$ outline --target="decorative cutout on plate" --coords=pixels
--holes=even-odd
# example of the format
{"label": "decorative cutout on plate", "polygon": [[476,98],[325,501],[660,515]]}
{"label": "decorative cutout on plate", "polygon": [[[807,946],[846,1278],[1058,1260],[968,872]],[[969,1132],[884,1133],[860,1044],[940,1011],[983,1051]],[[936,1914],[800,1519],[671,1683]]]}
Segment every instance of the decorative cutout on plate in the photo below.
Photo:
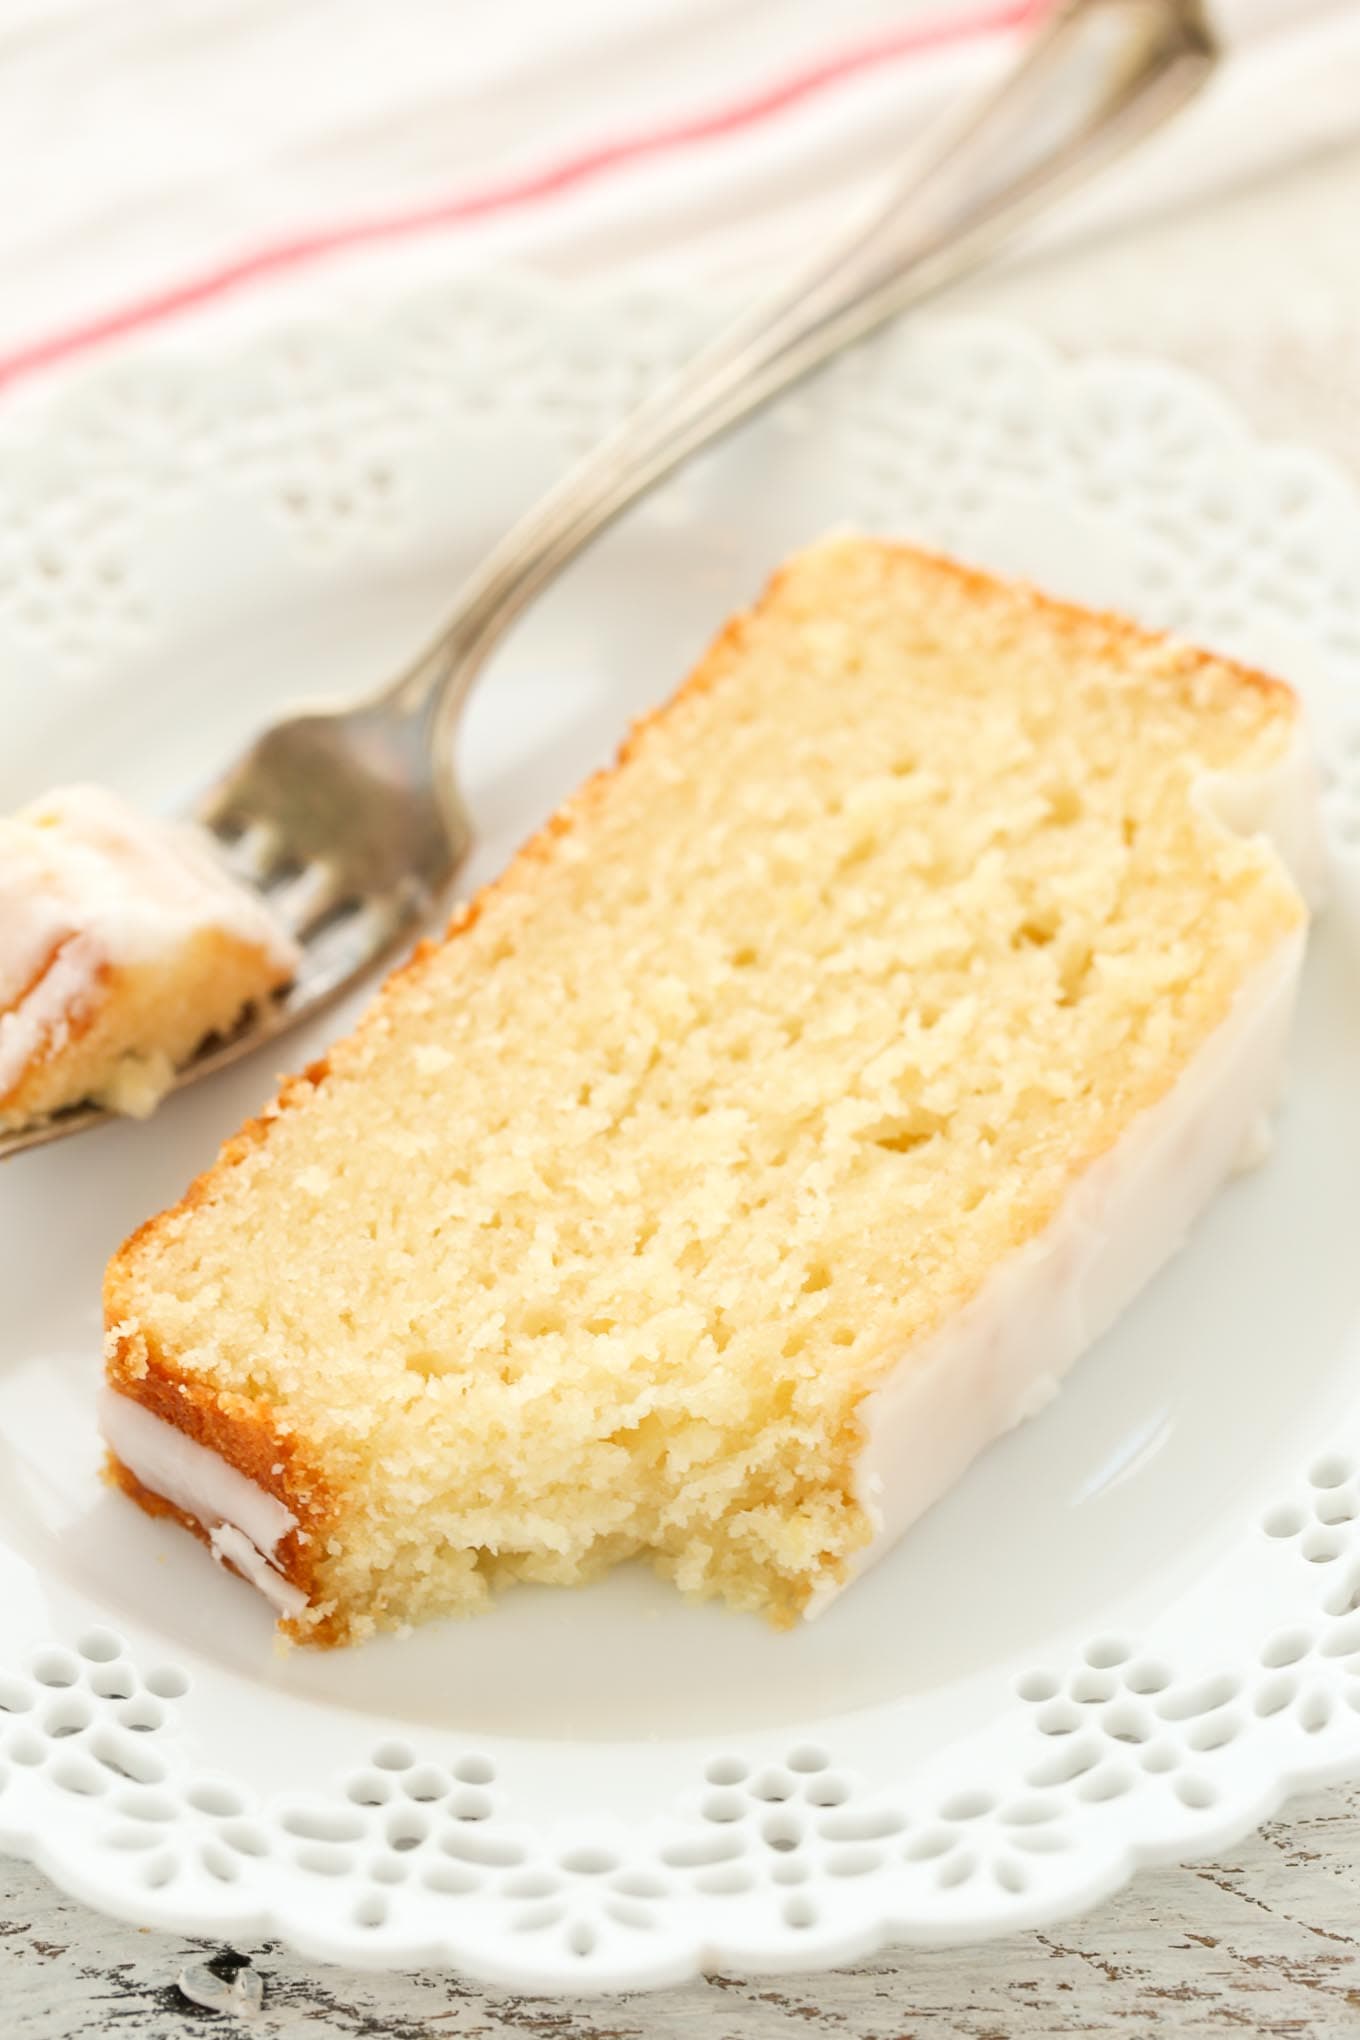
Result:
{"label": "decorative cutout on plate", "polygon": [[[1001,1931],[1061,1914],[1110,1889],[1142,1855],[1219,1846],[1269,1811],[1286,1789],[1360,1758],[1360,1479],[1350,1459],[1328,1451],[1261,1516],[1181,1621],[1171,1609],[1141,1636],[1096,1635],[997,1689],[989,1719],[870,1763],[845,1725],[783,1748],[760,1736],[699,1754],[672,1804],[639,1803],[635,1818],[548,1819],[513,1742],[490,1754],[436,1733],[357,1739],[337,1771],[269,1791],[203,1766],[215,1673],[137,1660],[109,1628],[81,1629],[0,1668],[0,1845],[26,1850],[79,1894],[146,1921],[212,1935],[248,1925],[341,1959],[449,1961],[525,1988],[665,1982],[710,1962],[771,1967],[848,1958],[904,1931],[917,1940]],[[426,463],[531,429],[549,470],[607,428],[698,336],[694,309],[645,296],[618,307],[546,309],[537,289],[477,282],[422,301],[373,334],[295,334],[264,341],[227,369],[115,367],[33,429],[8,423],[0,524],[0,631],[41,649],[74,700],[130,642],[173,623],[154,566],[166,530],[211,508],[273,555],[282,547],[316,582],[417,544]],[[786,451],[815,431],[835,444],[838,515],[1025,570],[1022,501],[1106,534],[1111,596],[1154,621],[1245,651],[1278,642],[1310,648],[1309,697],[1330,773],[1329,808],[1338,840],[1360,844],[1360,508],[1343,476],[1297,449],[1260,447],[1212,395],[1178,372],[1128,362],[1067,365],[1023,334],[969,322],[912,325],[847,359],[771,416]],[[701,468],[681,478],[647,513],[673,519],[707,487]]]}

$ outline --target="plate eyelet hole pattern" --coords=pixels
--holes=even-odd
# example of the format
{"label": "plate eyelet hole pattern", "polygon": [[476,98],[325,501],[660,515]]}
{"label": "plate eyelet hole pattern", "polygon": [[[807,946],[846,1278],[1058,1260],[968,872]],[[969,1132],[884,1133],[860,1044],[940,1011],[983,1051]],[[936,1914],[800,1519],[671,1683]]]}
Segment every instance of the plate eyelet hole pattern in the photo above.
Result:
{"label": "plate eyelet hole pattern", "polygon": [[200,1852],[200,1860],[210,1876],[225,1884],[231,1884],[239,1881],[241,1874],[240,1862],[228,1849],[214,1839],[203,1842]]}
{"label": "plate eyelet hole pattern", "polygon": [[[402,1780],[402,1790],[409,1799],[420,1804],[433,1804],[447,1796],[450,1789],[450,1780],[433,1766],[424,1765],[407,1773]],[[351,1798],[359,1798],[358,1794],[351,1790]],[[376,1800],[367,1803],[381,1803]]]}
{"label": "plate eyelet hole pattern", "polygon": [[[1017,1669],[999,1742],[939,1780],[909,1755],[876,1788],[860,1781],[880,1760],[811,1724],[755,1751],[716,1748],[651,1827],[615,1850],[535,1831],[531,1790],[443,1736],[375,1727],[325,1773],[298,1779],[298,1805],[192,1768],[215,1697],[215,1674],[139,1659],[94,1615],[0,1673],[0,1808],[61,1844],[83,1879],[101,1861],[121,1903],[164,1891],[203,1934],[228,1934],[259,1888],[278,1894],[283,1938],[322,1917],[373,1962],[440,1940],[450,1959],[531,1951],[539,1973],[585,1988],[599,1969],[670,1961],[677,1929],[707,1947],[751,1920],[759,1947],[808,1965],[825,1959],[846,1919],[908,1921],[922,1938],[1076,1904],[1120,1841],[1125,1804],[1166,1849],[1207,1846],[1257,1762],[1322,1773],[1360,1739],[1360,1454],[1328,1446],[1258,1520],[1241,1556],[1263,1586],[1255,1628],[1224,1647],[1211,1619],[1189,1649],[1155,1626],[1138,1638],[1097,1631],[1048,1664]],[[990,529],[999,486],[1054,487],[1074,517],[1107,504],[1128,536],[1129,595],[1149,620],[1245,653],[1257,621],[1309,637],[1347,685],[1360,678],[1356,540],[1324,474],[1240,437],[1227,475],[1217,449],[1236,428],[1183,379],[1086,363],[1075,380],[1031,340],[919,323],[833,374],[836,429],[856,446],[845,515],[968,555],[979,512]],[[98,497],[75,489],[28,512],[0,569],[0,619],[43,644],[59,686],[159,628],[159,593],[142,581],[142,519],[169,486],[180,505],[221,467],[242,503],[255,490],[281,548],[339,563],[400,530],[418,503],[423,417],[468,403],[469,422],[539,412],[557,442],[590,443],[697,338],[670,309],[622,321],[582,366],[544,359],[538,299],[504,294],[412,310],[395,336],[404,423],[375,406],[369,359],[348,391],[343,355],[307,338],[271,341],[268,417],[214,423],[214,406],[150,420],[167,476],[146,476],[123,508],[105,509],[110,449],[148,427],[145,390],[114,394],[85,430],[98,466]],[[1328,817],[1338,840],[1360,850],[1360,711],[1345,705],[1330,738]],[[702,516],[710,480],[697,469],[642,514]],[[785,448],[826,420],[816,392],[781,406],[776,429]],[[449,385],[452,348],[473,360],[476,404]]]}
{"label": "plate eyelet hole pattern", "polygon": [[144,1789],[144,1791],[123,1791],[116,1800],[117,1809],[129,1819],[160,1825],[175,1822],[177,1810],[174,1800],[165,1794]]}
{"label": "plate eyelet hole pattern", "polygon": [[347,1797],[356,1804],[367,1806],[383,1805],[391,1795],[394,1788],[391,1779],[374,1773],[362,1773],[351,1778],[346,1787]]}
{"label": "plate eyelet hole pattern", "polygon": [[54,1783],[64,1791],[87,1797],[94,1797],[108,1791],[111,1782],[107,1774],[85,1756],[73,1754],[58,1760],[53,1766],[51,1774]]}
{"label": "plate eyelet hole pattern", "polygon": [[1261,1651],[1261,1663],[1269,1669],[1279,1669],[1297,1664],[1308,1655],[1312,1647],[1312,1637],[1303,1629],[1291,1629],[1279,1633],[1268,1641]]}
{"label": "plate eyelet hole pattern", "polygon": [[155,1752],[103,1727],[96,1734],[90,1745],[94,1755],[111,1772],[123,1779],[141,1785],[159,1785],[166,1777],[166,1765]]}
{"label": "plate eyelet hole pattern", "polygon": [[437,1861],[422,1865],[420,1876],[422,1883],[432,1890],[448,1896],[466,1895],[479,1889],[481,1881],[478,1875],[467,1866]]}
{"label": "plate eyelet hole pattern", "polygon": [[572,1876],[592,1878],[616,1873],[620,1867],[619,1858],[611,1852],[597,1847],[589,1847],[567,1852],[560,1859],[562,1869]]}
{"label": "plate eyelet hole pattern", "polygon": [[462,1822],[475,1823],[489,1819],[493,1811],[493,1803],[489,1794],[477,1788],[463,1788],[454,1793],[450,1801],[450,1806],[455,1818]]}
{"label": "plate eyelet hole pattern", "polygon": [[413,1810],[399,1812],[390,1818],[385,1831],[387,1846],[398,1853],[407,1852],[416,1848],[428,1838],[429,1824],[422,1816]]}
{"label": "plate eyelet hole pattern", "polygon": [[235,1818],[245,1813],[245,1803],[241,1794],[226,1784],[211,1780],[206,1780],[191,1787],[186,1794],[187,1803],[195,1810],[215,1818]]}
{"label": "plate eyelet hole pattern", "polygon": [[82,1695],[73,1694],[49,1706],[42,1721],[43,1733],[53,1740],[61,1739],[77,1734],[89,1726],[93,1717],[93,1708]]}
{"label": "plate eyelet hole pattern", "polygon": [[711,1832],[694,1837],[663,1844],[659,1852],[660,1861],[668,1867],[679,1870],[700,1870],[738,1857],[744,1852],[745,1844],[742,1835],[734,1833],[725,1834]]}
{"label": "plate eyelet hole pattern", "polygon": [[1342,1486],[1354,1475],[1353,1463],[1340,1455],[1330,1454],[1320,1458],[1310,1467],[1308,1479],[1314,1488],[1328,1490]]}
{"label": "plate eyelet hole pattern", "polygon": [[130,1699],[118,1709],[116,1717],[121,1726],[134,1733],[150,1733],[162,1727],[166,1719],[166,1709],[153,1697],[141,1696]]}
{"label": "plate eyelet hole pattern", "polygon": [[1126,1669],[1123,1676],[1123,1683],[1129,1692],[1140,1695],[1154,1695],[1162,1691],[1170,1684],[1172,1675],[1170,1670],[1164,1663],[1154,1660],[1139,1660]]}
{"label": "plate eyelet hole pattern", "polygon": [[753,1869],[746,1862],[734,1860],[701,1869],[695,1875],[693,1881],[696,1889],[706,1894],[718,1896],[732,1896],[755,1890],[758,1881]]}
{"label": "plate eyelet hole pattern", "polygon": [[1101,1730],[1114,1741],[1132,1745],[1139,1745],[1149,1740],[1151,1733],[1150,1717],[1142,1706],[1135,1701],[1126,1698],[1118,1700],[1105,1710],[1100,1719]]}
{"label": "plate eyelet hole pattern", "polygon": [[1261,1681],[1257,1688],[1253,1703],[1255,1713],[1263,1719],[1282,1713],[1291,1706],[1297,1694],[1298,1682],[1294,1677],[1286,1673],[1278,1673]]}
{"label": "plate eyelet hole pattern", "polygon": [[[1320,1655],[1326,1658],[1351,1658],[1360,1656],[1360,1618],[1353,1615],[1333,1623],[1323,1636],[1319,1647]],[[1350,1669],[1360,1669],[1359,1665]]]}
{"label": "plate eyelet hole pattern", "polygon": [[1320,1689],[1307,1694],[1300,1700],[1296,1712],[1300,1727],[1308,1734],[1317,1734],[1327,1726],[1332,1717],[1332,1703],[1330,1695]]}
{"label": "plate eyelet hole pattern", "polygon": [[1181,1723],[1213,1712],[1237,1696],[1240,1682],[1232,1675],[1220,1675],[1166,1692],[1157,1702],[1155,1711],[1164,1721]]}
{"label": "plate eyelet hole pattern", "polygon": [[101,1698],[112,1700],[132,1700],[135,1690],[135,1682],[129,1669],[120,1663],[97,1669],[89,1676],[90,1690]]}
{"label": "plate eyelet hole pattern", "polygon": [[1077,1797],[1088,1803],[1097,1803],[1121,1797],[1129,1791],[1133,1783],[1133,1774],[1125,1768],[1115,1765],[1104,1765],[1078,1780]]}
{"label": "plate eyelet hole pattern", "polygon": [[78,1660],[70,1653],[60,1650],[49,1650],[40,1654],[34,1662],[33,1669],[34,1677],[43,1685],[57,1690],[75,1686],[80,1678],[80,1666]]}
{"label": "plate eyelet hole pattern", "polygon": [[76,1647],[80,1655],[90,1663],[98,1665],[111,1663],[122,1655],[123,1647],[120,1639],[108,1630],[97,1629],[86,1632],[78,1641]]}
{"label": "plate eyelet hole pattern", "polygon": [[789,1770],[800,1773],[814,1773],[827,1769],[831,1760],[828,1752],[820,1745],[805,1743],[797,1746],[790,1753],[787,1759]]}
{"label": "plate eyelet hole pattern", "polygon": [[184,1697],[190,1691],[190,1681],[187,1673],[178,1667],[164,1666],[153,1669],[147,1676],[145,1683],[148,1691],[159,1699],[174,1700]]}
{"label": "plate eyelet hole pattern", "polygon": [[978,1858],[972,1851],[958,1850],[946,1857],[940,1864],[935,1875],[935,1882],[940,1889],[951,1889],[966,1883],[974,1874],[978,1866]]}
{"label": "plate eyelet hole pattern", "polygon": [[471,1754],[458,1758],[453,1767],[453,1775],[461,1783],[473,1786],[487,1786],[493,1782],[496,1774],[493,1762],[488,1758],[479,1754]]}
{"label": "plate eyelet hole pattern", "polygon": [[823,1816],[819,1823],[819,1832],[829,1842],[878,1842],[899,1834],[907,1825],[906,1817],[895,1809],[888,1807],[866,1807],[833,1811]]}
{"label": "plate eyelet hole pattern", "polygon": [[415,1755],[408,1744],[394,1739],[379,1744],[373,1752],[372,1762],[380,1769],[395,1772],[411,1769],[415,1763]]}
{"label": "plate eyelet hole pattern", "polygon": [[966,1791],[955,1795],[943,1803],[939,1810],[941,1819],[955,1823],[970,1822],[982,1819],[994,1811],[996,1802],[991,1794],[980,1791]]}
{"label": "plate eyelet hole pattern", "polygon": [[783,1916],[786,1924],[797,1930],[812,1928],[816,1924],[818,1916],[818,1908],[811,1898],[803,1894],[799,1894],[787,1900],[783,1908]]}
{"label": "plate eyelet hole pattern", "polygon": [[1225,1708],[1192,1722],[1186,1737],[1188,1748],[1203,1753],[1222,1747],[1236,1739],[1242,1728],[1241,1718],[1231,1709]]}
{"label": "plate eyelet hole pattern", "polygon": [[313,1874],[326,1877],[339,1877],[347,1875],[355,1866],[356,1859],[350,1851],[327,1843],[309,1843],[296,1851],[294,1859],[298,1867]]}
{"label": "plate eyelet hole pattern", "polygon": [[741,1820],[746,1812],[746,1801],[733,1790],[722,1790],[708,1793],[702,1803],[702,1813],[705,1820],[713,1823],[722,1824]]}
{"label": "plate eyelet hole pattern", "polygon": [[1054,1789],[1074,1782],[1097,1764],[1100,1759],[1100,1747],[1089,1738],[1074,1738],[1056,1751],[1053,1756],[1034,1766],[1027,1775],[1027,1783],[1037,1788]]}
{"label": "plate eyelet hole pattern", "polygon": [[943,1827],[933,1827],[917,1833],[908,1840],[904,1851],[905,1859],[911,1862],[927,1862],[944,1855],[954,1846],[955,1836],[950,1829]]}
{"label": "plate eyelet hole pattern", "polygon": [[239,1855],[250,1858],[262,1858],[270,1855],[270,1839],[267,1831],[262,1825],[250,1820],[238,1820],[222,1827],[220,1837],[225,1846]]}
{"label": "plate eyelet hole pattern", "polygon": [[1020,1699],[1032,1704],[1040,1703],[1054,1698],[1059,1690],[1059,1682],[1052,1674],[1042,1669],[1020,1675],[1016,1682],[1016,1692]]}
{"label": "plate eyelet hole pattern", "polygon": [[306,1841],[327,1844],[355,1843],[362,1839],[366,1831],[364,1820],[341,1809],[323,1808],[289,1808],[280,1816],[280,1825],[286,1833]]}

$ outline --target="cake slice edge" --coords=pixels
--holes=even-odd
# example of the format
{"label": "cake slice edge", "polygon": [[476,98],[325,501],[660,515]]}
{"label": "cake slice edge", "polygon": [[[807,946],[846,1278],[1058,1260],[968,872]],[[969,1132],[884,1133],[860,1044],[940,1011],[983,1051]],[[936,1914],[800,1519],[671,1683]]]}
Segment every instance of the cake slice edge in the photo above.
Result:
{"label": "cake slice edge", "polygon": [[[910,1414],[894,1416],[893,1385],[924,1379],[930,1355],[920,1343],[860,1405],[866,1439],[858,1459],[861,1499],[871,1517],[882,1516],[871,1544],[808,1604],[811,1613],[885,1548],[990,1439],[1024,1415],[1040,1378],[1064,1373],[1123,1302],[1174,1251],[1198,1211],[1225,1177],[1274,1092],[1302,952],[1305,915],[1301,904],[1297,924],[1239,993],[1233,1008],[1160,1100],[1145,1110],[1112,1155],[1089,1162],[1076,1177],[1053,1226],[993,1270],[981,1291],[939,1338],[954,1341],[977,1331],[962,1322],[973,1311],[979,1324],[997,1316],[997,1293],[1052,1262],[1051,1237],[1080,1205],[1118,1197],[1131,1136],[1142,1135],[1162,1116],[1193,1133],[1219,1091],[1231,1039],[1240,1031],[1253,1074],[1233,1090],[1234,1111],[1204,1144],[1203,1183],[1161,1247],[1149,1249],[1116,1303],[1055,1334],[1039,1356],[1033,1340],[1016,1363],[1016,1393],[1004,1403],[979,1401],[975,1423],[946,1472],[909,1506],[883,1510],[873,1481],[891,1488],[896,1439],[909,1434],[912,1459],[928,1466],[919,1407],[911,1417],[909,1393],[896,1398]],[[266,1550],[251,1541],[255,1501],[225,1523],[248,1541],[261,1565],[306,1599],[298,1614],[279,1605],[285,1631],[314,1644],[346,1641],[348,1619],[318,1599],[314,1542],[323,1537],[331,1502],[322,1476],[307,1464],[303,1442],[277,1433],[268,1408],[217,1395],[203,1380],[181,1378],[171,1356],[157,1353],[119,1307],[118,1258],[111,1264],[108,1293],[111,1396],[105,1419],[114,1479],[139,1501],[194,1528],[221,1560],[248,1574],[257,1564],[230,1539],[213,1538],[214,1497],[191,1481],[171,1498],[145,1441],[157,1433],[132,1435],[119,1404],[132,1399],[157,1423],[236,1467],[261,1496],[272,1499],[292,1521],[270,1542],[265,1515]],[[1286,754],[1264,773],[1203,775],[1198,794],[1226,825],[1243,834],[1267,834],[1307,895],[1317,892],[1315,800],[1307,748],[1300,729]],[[553,854],[554,840],[573,826],[597,779],[531,841],[496,885],[523,882],[533,861]],[[324,1062],[286,1088],[268,1114],[238,1135],[186,1203],[248,1143],[267,1138],[269,1122],[326,1075]],[[1151,637],[1120,618],[1101,618],[1102,625],[1133,648]],[[1061,615],[1067,606],[1025,591],[1025,598]],[[455,919],[454,930],[471,924],[481,902],[473,902]],[[711,652],[687,686],[701,687],[715,654]],[[1279,684],[1239,668],[1244,681],[1276,688]],[[1098,1198],[1092,1186],[1105,1168],[1113,1179]],[[190,1455],[186,1464],[207,1479],[207,1469]],[[942,569],[967,577],[969,571],[941,562]],[[1099,1260],[1086,1279],[1103,1280]],[[274,1579],[257,1577],[269,1592]]]}
{"label": "cake slice edge", "polygon": [[1306,940],[1302,925],[1251,975],[1226,1016],[1166,1095],[1139,1115],[1116,1147],[1081,1172],[1046,1231],[1000,1264],[955,1320],[914,1350],[859,1406],[865,1441],[856,1465],[857,1496],[875,1528],[871,1542],[853,1556],[843,1579],[823,1587],[804,1612],[813,1617],[878,1559],[946,1492],[987,1446],[1047,1406],[1072,1368],[1182,1247],[1221,1186],[1268,1154]]}

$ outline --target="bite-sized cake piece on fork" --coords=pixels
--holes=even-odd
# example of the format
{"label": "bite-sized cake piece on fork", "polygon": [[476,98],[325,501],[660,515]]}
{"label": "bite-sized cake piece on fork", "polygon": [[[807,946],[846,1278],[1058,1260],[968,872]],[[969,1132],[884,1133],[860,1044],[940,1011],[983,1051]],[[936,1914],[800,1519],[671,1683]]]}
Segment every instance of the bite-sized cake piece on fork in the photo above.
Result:
{"label": "bite-sized cake piece on fork", "polygon": [[228,877],[195,829],[145,818],[105,789],[80,786],[53,792],[0,822],[0,1131],[9,1131],[87,1101],[139,1116],[149,1111],[206,1038],[231,1030],[249,1008],[286,984],[295,972],[299,952],[258,898]]}
{"label": "bite-sized cake piece on fork", "polygon": [[181,1203],[135,1234],[108,1271],[106,1432],[114,1477],[147,1508],[176,1516],[268,1595],[295,1639],[327,1645],[484,1604],[514,1579],[574,1583],[640,1553],[681,1586],[786,1623],[821,1606],[960,1474],[987,1442],[1042,1404],[1066,1369],[1181,1243],[1198,1211],[1251,1147],[1279,1086],[1318,847],[1312,777],[1294,695],[1233,663],[904,548],[848,538],[806,552],[718,640],[680,696],[385,988],[355,1030],[234,1139]]}

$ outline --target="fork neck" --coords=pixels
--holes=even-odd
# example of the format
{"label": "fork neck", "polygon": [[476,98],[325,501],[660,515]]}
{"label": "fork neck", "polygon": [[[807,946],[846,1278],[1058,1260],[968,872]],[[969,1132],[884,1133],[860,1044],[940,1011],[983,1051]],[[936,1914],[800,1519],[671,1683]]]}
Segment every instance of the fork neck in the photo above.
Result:
{"label": "fork neck", "polygon": [[447,628],[384,698],[388,707],[429,717],[436,742],[450,737],[462,703],[494,647],[530,602],[576,555],[645,492],[706,445],[893,314],[978,265],[1033,217],[1177,111],[1196,92],[1215,62],[1216,46],[1199,0],[1069,0],[1049,13],[999,85],[919,140],[888,198],[773,297],[739,319],[639,407],[514,526],[473,575]]}

